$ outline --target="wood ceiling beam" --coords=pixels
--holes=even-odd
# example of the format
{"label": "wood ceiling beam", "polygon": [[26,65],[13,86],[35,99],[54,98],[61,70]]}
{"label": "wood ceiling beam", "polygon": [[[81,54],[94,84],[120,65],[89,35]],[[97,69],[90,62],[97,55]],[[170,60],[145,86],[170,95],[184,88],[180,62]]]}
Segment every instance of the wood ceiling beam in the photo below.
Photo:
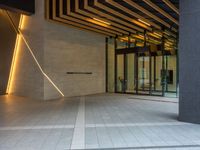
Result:
{"label": "wood ceiling beam", "polygon": [[143,1],[154,9],[160,13],[164,16],[166,17],[177,25],[179,25],[179,22],[166,12],[159,7],[150,0],[143,0]]}
{"label": "wood ceiling beam", "polygon": [[[71,9],[70,4],[70,0],[67,0],[67,14],[63,14],[63,0],[59,0],[60,4],[59,9],[60,7],[59,12],[59,16],[64,19],[70,20],[77,23],[93,28],[100,30],[104,31],[102,32],[107,32],[112,34],[113,35],[122,35],[122,33],[114,31],[104,27],[91,23],[85,20],[86,18],[83,16],[72,12]],[[55,2],[56,2],[56,0],[52,0]],[[56,6],[56,3],[55,4]]]}
{"label": "wood ceiling beam", "polygon": [[[75,22],[71,20],[72,17],[67,18],[70,20],[63,19],[59,17],[57,17],[56,12],[56,0],[53,0],[52,9],[53,7],[52,15],[53,19],[52,17],[53,21],[55,21],[61,24],[65,24],[66,26],[66,24],[80,28],[86,29],[92,31],[102,34],[106,35],[107,36],[114,36],[116,35],[105,31],[104,31],[94,28],[88,27],[87,25],[83,25],[79,23]],[[47,4],[49,8],[49,0],[47,0]]]}
{"label": "wood ceiling beam", "polygon": [[[76,10],[80,13],[83,13],[84,15],[99,19],[100,19],[109,23],[114,26],[120,28],[118,29],[122,29],[128,32],[128,34],[131,33],[136,33],[136,31],[129,28],[123,25],[117,24],[119,23],[114,22],[111,20],[107,19],[104,15],[100,15],[97,11],[84,11],[80,9]],[[89,9],[88,0],[84,0],[84,4],[83,8],[86,10],[91,10]],[[95,8],[94,10],[96,10]],[[96,13],[93,13],[94,12]],[[97,14],[99,15],[96,15]]]}
{"label": "wood ceiling beam", "polygon": [[[165,26],[169,28],[171,28],[171,25],[166,22],[152,13],[146,9],[136,3],[136,2],[128,0],[122,0],[124,1],[131,6],[137,9],[143,13],[147,15],[155,20],[159,22]],[[177,32],[177,31],[175,28],[174,30]]]}
{"label": "wood ceiling beam", "polygon": [[56,17],[52,20],[48,20],[51,22],[53,22],[67,26],[69,25],[75,27],[79,29],[88,31],[88,30],[93,32],[107,36],[111,36],[115,37],[115,34],[111,34],[107,32],[104,32],[104,31],[92,28],[90,28],[87,26],[82,25],[78,23],[68,20],[64,20],[60,18]]}
{"label": "wood ceiling beam", "polygon": [[92,19],[95,18],[99,19],[108,23],[110,23],[110,24],[107,28],[117,31],[120,33],[128,35],[129,33],[129,32],[122,30],[119,28],[113,27],[113,22],[110,21],[106,19],[100,17],[96,15],[94,15],[90,13],[89,13],[86,11],[80,9],[79,6],[79,0],[75,0],[75,12],[79,12],[77,13],[82,14],[88,17],[83,17],[85,16],[81,17],[85,19],[84,20]]}
{"label": "wood ceiling beam", "polygon": [[180,14],[178,8],[172,3],[168,0],[161,0],[167,5],[175,12],[179,15]]}
{"label": "wood ceiling beam", "polygon": [[[133,19],[130,18],[120,13],[119,12],[112,9],[98,2],[98,0],[94,0],[94,4],[95,6],[107,11],[108,12],[119,17],[124,19],[132,23],[133,23]],[[133,28],[141,32],[145,32],[143,31],[145,30],[139,27],[135,26],[132,24],[132,28]],[[121,22],[123,23],[122,20]]]}
{"label": "wood ceiling beam", "polygon": [[[105,18],[110,20],[117,25],[119,25],[119,27],[124,29],[130,32],[131,33],[137,33],[135,32],[137,31],[132,29],[134,25],[128,23],[124,21],[114,17],[112,15],[105,13],[101,11],[99,11],[99,10],[89,6],[88,3],[89,0],[85,0],[84,3],[84,9],[85,9],[95,14],[97,14],[101,16],[101,17],[105,17]],[[141,29],[140,32],[141,32],[145,31]]]}
{"label": "wood ceiling beam", "polygon": [[[122,5],[121,5],[118,3],[112,0],[106,0],[106,2],[115,7],[133,16],[134,16],[136,19],[137,17],[136,21],[139,21],[137,19],[141,19],[142,20],[146,22],[152,26],[160,30],[161,28],[161,27],[153,22],[152,22],[138,14],[125,7]],[[131,20],[133,20],[132,17]],[[126,18],[128,18],[127,16]]]}

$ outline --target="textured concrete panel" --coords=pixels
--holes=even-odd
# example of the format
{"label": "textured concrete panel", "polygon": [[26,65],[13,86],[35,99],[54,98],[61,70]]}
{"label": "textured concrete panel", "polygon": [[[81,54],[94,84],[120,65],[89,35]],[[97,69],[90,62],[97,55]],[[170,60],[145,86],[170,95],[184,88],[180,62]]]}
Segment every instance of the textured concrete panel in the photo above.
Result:
{"label": "textured concrete panel", "polygon": [[[44,13],[44,1],[36,0],[36,11],[35,15],[25,17],[22,32],[33,52],[38,62],[41,66],[44,72],[51,78],[53,82],[62,92],[66,97],[84,95],[99,93],[105,93],[105,37],[96,33],[73,28],[48,22],[45,20]],[[27,96],[32,98],[43,99],[50,99],[61,98],[62,96],[50,82],[44,77],[24,42],[22,41],[19,52],[20,52],[17,65],[17,69],[12,90],[13,95]],[[65,72],[90,72],[93,74],[76,74],[70,75]]]}
{"label": "textured concrete panel", "polygon": [[[45,71],[52,79],[64,94],[66,97],[73,96],[92,94],[97,93],[101,93],[105,92],[105,37],[95,33],[81,30],[52,23],[46,22],[45,29],[45,38],[44,65]],[[47,86],[50,86],[46,84],[44,90],[45,97],[52,98],[52,93]],[[92,74],[66,74],[66,72],[92,72]],[[50,93],[50,97],[48,96]]]}
{"label": "textured concrete panel", "polygon": [[[11,92],[12,95],[16,95],[25,96],[38,99],[43,99],[44,95],[43,93],[44,91],[44,81],[43,76],[38,67],[27,47],[24,41],[22,40],[20,41],[18,55],[16,63],[16,73],[15,71]],[[25,38],[41,66],[43,66],[43,54],[44,50],[43,41],[43,26],[45,21],[44,18],[44,1],[37,0],[36,3],[36,14],[32,16],[25,16],[21,30]]]}
{"label": "textured concrete panel", "polygon": [[200,123],[200,91],[199,93],[200,87],[200,63],[199,59],[200,53],[200,44],[199,46],[200,36],[199,32],[200,30],[200,1],[198,0],[193,0],[192,2],[188,0],[181,0],[180,3],[180,42],[179,48],[180,60],[180,94],[179,117],[180,120],[189,122]]}
{"label": "textured concrete panel", "polygon": [[[6,94],[7,84],[8,86],[9,75],[11,67],[13,55],[15,44],[15,40],[17,35],[10,21],[6,12],[0,9],[0,95]],[[13,20],[14,23],[17,24],[19,23],[19,14],[13,13],[8,12]]]}

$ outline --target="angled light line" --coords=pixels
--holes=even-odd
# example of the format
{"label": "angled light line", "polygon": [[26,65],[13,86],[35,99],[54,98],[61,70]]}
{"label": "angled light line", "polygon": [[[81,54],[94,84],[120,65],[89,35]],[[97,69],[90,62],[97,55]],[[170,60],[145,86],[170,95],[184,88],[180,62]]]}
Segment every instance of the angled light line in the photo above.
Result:
{"label": "angled light line", "polygon": [[[18,48],[20,41],[20,37],[18,29],[17,29],[12,20],[8,12],[6,10],[7,17],[8,15],[9,20],[11,23],[11,24],[15,30],[17,34],[16,37],[15,47],[14,49],[13,56],[12,60],[11,65],[9,76],[8,82],[7,85],[6,93],[9,94],[10,92],[10,88],[11,84],[13,81],[13,75],[15,71],[16,65],[16,63],[15,63],[17,59],[18,53]],[[23,15],[20,16],[19,27],[21,27],[23,18]]]}
{"label": "angled light line", "polygon": [[92,18],[95,20],[102,23],[107,25],[111,25],[111,24],[105,21],[95,18]]}
{"label": "angled light line", "polygon": [[13,80],[14,68],[16,68],[16,66],[15,65],[17,64],[15,64],[18,50],[17,49],[19,44],[20,38],[19,34],[17,34],[15,45],[15,48],[14,49],[12,61],[10,70],[9,77],[7,85],[6,93],[8,93],[6,94],[10,93],[10,86]]}
{"label": "angled light line", "polygon": [[64,95],[61,91],[48,76],[43,70],[37,59],[34,54],[28,43],[22,33],[20,29],[19,28],[19,32],[28,49],[36,63],[38,67],[42,73],[47,79],[55,88],[64,98]]}
{"label": "angled light line", "polygon": [[[13,81],[13,76],[16,68],[17,52],[18,54],[20,39],[22,38],[27,47],[38,67],[41,72],[54,87],[64,98],[64,94],[62,92],[54,83],[50,78],[43,70],[37,59],[34,54],[27,41],[23,35],[22,31],[21,33],[21,28],[24,22],[24,18],[22,14],[20,17],[20,19],[19,26],[17,32],[17,37],[14,51],[14,55],[13,56],[11,68],[9,77],[9,81],[7,87],[7,91],[8,95],[10,92],[10,88]],[[12,19],[9,16],[8,14],[8,16],[9,18],[12,23]]]}

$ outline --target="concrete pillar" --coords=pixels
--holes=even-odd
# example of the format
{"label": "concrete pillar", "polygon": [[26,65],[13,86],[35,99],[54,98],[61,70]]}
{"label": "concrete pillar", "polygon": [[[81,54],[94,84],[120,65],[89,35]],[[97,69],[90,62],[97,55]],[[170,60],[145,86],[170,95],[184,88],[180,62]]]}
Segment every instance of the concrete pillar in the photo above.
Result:
{"label": "concrete pillar", "polygon": [[179,114],[179,118],[182,122],[183,121],[195,123],[200,123],[200,0],[180,0],[180,30],[179,53],[179,58],[180,56],[179,62],[180,76],[180,93]]}

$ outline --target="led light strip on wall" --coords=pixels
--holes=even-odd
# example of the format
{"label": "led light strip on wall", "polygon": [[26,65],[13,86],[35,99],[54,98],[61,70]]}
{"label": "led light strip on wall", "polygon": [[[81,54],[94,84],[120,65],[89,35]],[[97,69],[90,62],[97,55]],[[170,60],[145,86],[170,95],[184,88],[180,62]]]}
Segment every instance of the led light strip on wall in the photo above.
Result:
{"label": "led light strip on wall", "polygon": [[[8,94],[11,93],[11,90],[13,86],[13,79],[15,75],[16,69],[16,63],[18,59],[18,54],[21,41],[22,38],[27,47],[30,53],[38,67],[41,72],[46,78],[54,87],[62,96],[63,98],[64,96],[64,94],[62,92],[55,84],[50,78],[43,70],[37,59],[34,54],[32,50],[24,36],[21,31],[22,27],[24,24],[24,20],[25,20],[23,15],[21,15],[20,18],[20,22],[19,24],[17,37],[15,46],[13,58],[10,72],[9,80],[7,88],[7,92]],[[10,16],[9,19],[11,19]]]}
{"label": "led light strip on wall", "polygon": [[[14,75],[16,71],[16,63],[17,65],[16,61],[18,60],[18,54],[19,50],[18,50],[20,46],[19,45],[21,42],[21,38],[18,31],[12,21],[8,13],[8,12],[6,13],[10,21],[13,26],[14,29],[16,30],[17,34],[15,46],[13,54],[13,55],[10,71],[9,78],[7,86],[6,93],[9,94],[11,93],[11,88],[13,84],[12,85],[13,81]],[[17,28],[21,28],[22,25],[23,15],[20,16],[19,27]]]}

